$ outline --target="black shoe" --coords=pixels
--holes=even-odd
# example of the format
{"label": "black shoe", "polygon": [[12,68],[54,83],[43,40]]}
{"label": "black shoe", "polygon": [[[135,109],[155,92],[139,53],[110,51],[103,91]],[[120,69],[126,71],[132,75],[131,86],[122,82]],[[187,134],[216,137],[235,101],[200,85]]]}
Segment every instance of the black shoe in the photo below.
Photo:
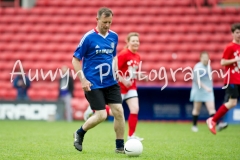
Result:
{"label": "black shoe", "polygon": [[79,135],[78,134],[76,131],[73,135],[74,139],[74,145],[75,149],[79,150],[77,151],[82,151],[82,148],[83,136],[82,137]]}
{"label": "black shoe", "polygon": [[220,131],[227,128],[228,127],[228,123],[224,122],[220,122],[217,126],[217,130]]}
{"label": "black shoe", "polygon": [[125,154],[124,147],[120,147],[122,148],[116,148],[115,153]]}

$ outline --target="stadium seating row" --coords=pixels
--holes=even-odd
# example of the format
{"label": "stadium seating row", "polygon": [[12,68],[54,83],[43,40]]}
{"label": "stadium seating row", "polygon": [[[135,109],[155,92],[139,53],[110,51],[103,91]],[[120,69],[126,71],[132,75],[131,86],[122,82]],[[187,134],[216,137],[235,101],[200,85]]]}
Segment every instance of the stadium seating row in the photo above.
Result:
{"label": "stadium seating row", "polygon": [[[217,42],[213,43],[203,42],[201,43],[196,40],[193,39],[192,42],[178,43],[169,41],[167,45],[164,43],[159,42],[151,43],[152,42],[146,43],[146,42],[141,45],[140,51],[145,52],[158,52],[160,53],[165,51],[166,52],[189,52],[191,51],[200,52],[204,50],[207,50],[211,52],[215,52],[222,51],[223,49],[221,45],[222,43]],[[64,43],[63,44],[57,43],[49,43],[51,44],[45,43],[36,43],[38,44],[30,43],[22,43],[21,45],[17,46],[18,43],[11,43],[3,42],[2,45],[3,45],[0,49],[0,51],[7,51],[11,52],[20,51],[24,52],[27,54],[29,51],[34,52],[34,51],[39,52],[53,52],[64,51],[67,53],[73,53],[77,45],[76,44],[68,43],[70,44]],[[124,44],[122,44],[117,47],[122,50]],[[56,60],[60,59],[63,57],[57,57]],[[197,42],[199,43],[195,44],[193,44]]]}
{"label": "stadium seating row", "polygon": [[[184,16],[180,15],[164,16],[153,16],[149,15],[137,16],[131,16],[127,17],[127,21],[125,15],[119,15],[114,21],[115,24],[169,24],[204,24],[208,23],[217,24],[231,23],[235,22],[239,20],[238,16],[236,16],[240,14],[235,14],[237,15],[210,15],[212,16],[206,15],[198,15],[200,16],[192,15]],[[21,24],[25,23],[36,24],[47,24],[51,23],[56,24],[85,24],[83,25],[90,24],[95,24],[95,19],[94,21],[95,16],[86,16],[72,15],[65,19],[62,18],[62,15],[57,15],[51,16],[45,15],[41,16],[35,15],[28,15],[26,19],[25,16],[19,15],[21,16],[16,16],[6,15],[0,19],[0,23],[15,24]]]}
{"label": "stadium seating row", "polygon": [[[32,24],[24,24],[19,26],[12,24],[11,25],[5,24],[1,24],[0,29],[3,33],[0,39],[9,40],[11,39],[14,40],[20,38],[21,42],[23,39],[22,37],[26,37],[25,39],[30,39],[30,41],[36,41],[38,38],[41,41],[47,41],[51,36],[51,40],[58,41],[63,41],[74,42],[80,39],[79,37],[87,31],[94,27],[94,24],[87,25],[81,24],[72,26],[68,24],[58,25],[53,25],[47,26],[43,24],[36,26]],[[183,36],[180,34],[192,34],[190,36],[197,36],[193,34],[197,34],[202,33],[202,37],[203,36],[211,36],[203,33],[218,34],[219,37],[225,34],[229,34],[230,30],[229,25],[223,24],[219,25],[215,24],[205,24],[199,25],[201,24],[187,25],[182,24],[180,25],[166,25],[158,25],[156,24],[151,26],[150,28],[146,25],[138,26],[140,25],[125,25],[121,24],[113,26],[112,29],[120,35],[119,39],[121,40],[125,39],[124,35],[130,30],[142,33],[144,37],[145,36],[151,36],[153,35],[148,33],[150,29],[153,34],[166,34],[165,38],[168,33],[174,33],[174,36]],[[12,34],[16,35],[16,38],[13,39],[11,38]],[[27,33],[35,33],[30,35],[26,36]],[[62,37],[66,37],[63,40]],[[83,27],[84,25],[84,29],[82,29]],[[219,35],[219,31],[221,34]]]}
{"label": "stadium seating row", "polygon": [[[86,6],[72,7],[70,10],[68,7],[64,7],[60,8],[56,6],[52,6],[50,7],[39,7],[33,8],[30,10],[26,10],[10,8],[5,8],[1,10],[0,9],[0,14],[11,15],[22,15],[26,16],[30,14],[33,15],[43,16],[44,15],[52,16],[56,15],[69,16],[76,15],[78,16],[84,13],[84,15],[94,16],[96,15],[94,6],[93,8],[88,8],[92,6]],[[159,9],[160,7],[156,6],[150,8],[152,9],[148,11],[148,15],[154,16],[155,15],[169,16],[172,15],[226,15],[234,15],[239,14],[239,8],[231,7],[233,8],[217,8],[219,7],[211,8],[201,8],[197,10],[193,7],[185,6],[179,7],[172,6],[166,7],[162,7]],[[123,15],[133,16],[140,15],[145,15],[144,9],[145,11],[148,6],[136,7],[134,8],[134,12],[131,11],[132,7],[130,6],[125,6],[124,8],[116,6],[112,6],[111,8],[116,16]]]}
{"label": "stadium seating row", "polygon": [[[96,0],[88,1],[79,1],[81,2],[73,1],[55,1],[42,0],[38,1],[38,6],[45,7],[43,6],[48,6],[67,7],[69,8],[74,7],[86,7],[86,6],[94,8],[94,7],[98,7],[96,8],[103,6],[103,3],[105,6],[112,7],[112,6],[125,7],[126,5],[126,1],[117,1],[113,3],[111,2],[113,1],[104,1],[106,0],[100,1]],[[162,6],[174,6],[172,7],[181,6],[188,6],[191,4],[191,0],[177,1],[160,1],[151,0],[147,1],[137,1],[137,4],[136,1],[127,1],[127,6],[135,7],[140,6],[154,7],[157,6],[161,7]]]}

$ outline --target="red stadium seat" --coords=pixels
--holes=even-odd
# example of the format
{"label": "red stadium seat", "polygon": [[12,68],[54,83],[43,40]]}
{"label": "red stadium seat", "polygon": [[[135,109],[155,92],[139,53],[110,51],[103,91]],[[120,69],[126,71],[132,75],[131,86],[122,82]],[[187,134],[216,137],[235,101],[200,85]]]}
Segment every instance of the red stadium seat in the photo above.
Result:
{"label": "red stadium seat", "polygon": [[[12,89],[14,84],[13,83],[12,81],[11,83],[11,78],[9,77],[6,81],[2,80],[1,81],[0,88],[3,90],[8,90]],[[14,80],[13,78],[12,80]],[[9,73],[9,75],[10,75],[10,74]]]}
{"label": "red stadium seat", "polygon": [[59,98],[58,97],[59,91],[56,89],[52,90],[49,90],[49,91],[45,98],[43,99],[55,101]]}
{"label": "red stadium seat", "polygon": [[223,9],[224,14],[227,15],[234,15],[238,14],[239,16],[239,11],[240,11],[239,7],[234,8],[236,7],[227,7]]}
{"label": "red stadium seat", "polygon": [[171,52],[163,52],[159,54],[159,60],[169,62],[173,60],[172,54],[174,53]]}
{"label": "red stadium seat", "polygon": [[83,115],[85,110],[83,110],[73,109],[73,119],[76,120],[83,120]]}
{"label": "red stadium seat", "polygon": [[88,101],[84,98],[73,98],[71,102],[72,105],[74,109],[80,109],[85,110],[88,106],[89,105]]}
{"label": "red stadium seat", "polygon": [[85,94],[82,89],[83,88],[79,89],[75,89],[74,92],[74,96],[78,98],[85,98]]}
{"label": "red stadium seat", "polygon": [[222,8],[218,7],[214,7],[212,8],[211,9],[211,13],[215,15],[223,15],[224,14],[224,10]]}
{"label": "red stadium seat", "polygon": [[17,93],[16,89],[12,88],[12,89],[7,90],[7,92],[5,92],[5,94],[4,99],[13,100],[15,100],[17,97]]}
{"label": "red stadium seat", "polygon": [[201,50],[199,51],[189,52],[191,53],[187,54],[186,61],[193,62],[198,62],[200,59],[200,53],[205,50]]}
{"label": "red stadium seat", "polygon": [[10,72],[5,70],[6,71],[2,71],[0,75],[0,79],[6,81],[8,81],[9,82],[11,78],[11,76]]}

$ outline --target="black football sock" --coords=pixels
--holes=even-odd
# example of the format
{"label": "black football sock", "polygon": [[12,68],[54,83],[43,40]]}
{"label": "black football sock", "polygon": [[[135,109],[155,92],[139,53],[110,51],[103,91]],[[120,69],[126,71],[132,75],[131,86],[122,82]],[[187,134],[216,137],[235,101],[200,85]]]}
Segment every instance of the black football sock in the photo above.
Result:
{"label": "black football sock", "polygon": [[84,136],[86,132],[86,131],[83,130],[82,125],[81,128],[77,130],[77,134],[81,136]]}
{"label": "black football sock", "polygon": [[124,146],[124,140],[122,139],[116,139],[116,148],[123,148]]}
{"label": "black football sock", "polygon": [[193,126],[197,126],[198,116],[199,115],[193,115],[193,120],[192,118],[193,122]]}

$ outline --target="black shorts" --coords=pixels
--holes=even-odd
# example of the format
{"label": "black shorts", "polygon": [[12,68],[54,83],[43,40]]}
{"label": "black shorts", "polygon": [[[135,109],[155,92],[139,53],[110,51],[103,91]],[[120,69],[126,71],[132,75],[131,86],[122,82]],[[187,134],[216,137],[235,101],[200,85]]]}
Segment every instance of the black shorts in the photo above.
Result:
{"label": "black shorts", "polygon": [[229,84],[227,88],[226,87],[225,98],[225,102],[228,102],[229,98],[237,99],[239,97],[240,93],[240,85],[233,84]]}
{"label": "black shorts", "polygon": [[117,84],[104,88],[96,89],[86,92],[85,91],[85,96],[89,103],[90,103],[91,109],[96,110],[103,110],[105,109],[105,105],[111,103],[117,103],[121,104],[122,102],[122,100],[120,90],[120,86]]}

